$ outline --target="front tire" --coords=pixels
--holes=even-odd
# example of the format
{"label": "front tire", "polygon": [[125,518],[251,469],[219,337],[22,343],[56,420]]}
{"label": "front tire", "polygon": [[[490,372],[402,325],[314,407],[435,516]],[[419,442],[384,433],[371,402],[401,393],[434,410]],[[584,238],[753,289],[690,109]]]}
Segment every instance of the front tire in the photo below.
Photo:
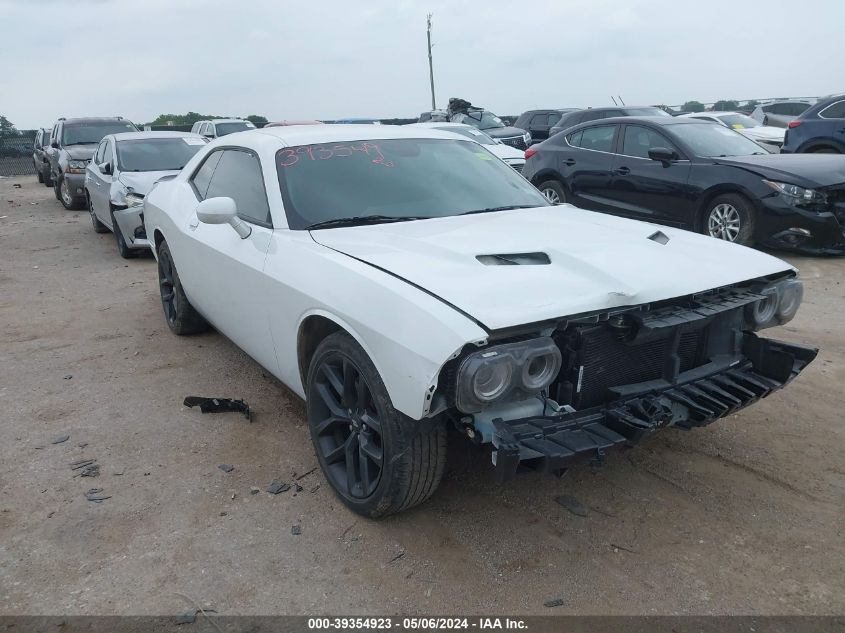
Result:
{"label": "front tire", "polygon": [[562,204],[567,202],[567,193],[563,185],[558,180],[547,180],[536,187],[546,198],[551,204]]}
{"label": "front tire", "polygon": [[53,188],[53,183],[52,174],[49,166],[42,170],[43,180],[43,184],[47,187]]}
{"label": "front tire", "polygon": [[158,266],[160,293],[166,321],[171,331],[178,335],[188,335],[198,333],[208,329],[208,324],[202,316],[195,310],[186,297],[166,242],[162,242],[158,249]]}
{"label": "front tire", "polygon": [[88,210],[90,214],[94,231],[99,234],[104,233],[108,231],[108,227],[103,224],[97,217],[94,211],[90,196],[86,196],[87,200]]}
{"label": "front tire", "polygon": [[739,194],[725,194],[716,197],[707,204],[701,220],[700,231],[706,235],[727,241],[748,246],[753,245],[753,238],[755,222],[755,215],[751,202]]}
{"label": "front tire", "polygon": [[442,423],[429,420],[415,421],[394,409],[386,389],[373,363],[357,342],[345,332],[337,332],[325,338],[314,353],[307,376],[307,416],[313,442],[322,471],[340,500],[354,512],[370,518],[378,518],[410,508],[428,499],[439,485],[446,462],[446,428]]}
{"label": "front tire", "polygon": [[121,230],[116,220],[113,209],[110,209],[110,214],[112,222],[113,231],[116,240],[118,252],[123,259],[131,259],[136,257],[138,253],[130,248],[126,242]]}
{"label": "front tire", "polygon": [[37,180],[39,184],[43,184],[44,182],[44,175],[42,170],[37,168],[37,166],[36,165],[37,171]]}
{"label": "front tire", "polygon": [[80,210],[83,206],[83,201],[78,197],[73,196],[66,179],[63,175],[59,175],[56,186],[58,197],[65,209],[70,210]]}

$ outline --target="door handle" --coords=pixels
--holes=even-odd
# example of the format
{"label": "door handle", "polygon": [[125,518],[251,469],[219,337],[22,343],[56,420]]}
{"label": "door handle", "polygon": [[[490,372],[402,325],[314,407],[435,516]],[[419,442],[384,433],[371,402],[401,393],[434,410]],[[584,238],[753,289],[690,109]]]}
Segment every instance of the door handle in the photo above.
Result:
{"label": "door handle", "polygon": [[630,173],[630,168],[626,167],[621,167],[614,170],[614,173],[621,175],[626,175]]}
{"label": "door handle", "polygon": [[567,166],[571,166],[577,163],[576,162],[573,158],[567,158],[564,162],[565,165]]}

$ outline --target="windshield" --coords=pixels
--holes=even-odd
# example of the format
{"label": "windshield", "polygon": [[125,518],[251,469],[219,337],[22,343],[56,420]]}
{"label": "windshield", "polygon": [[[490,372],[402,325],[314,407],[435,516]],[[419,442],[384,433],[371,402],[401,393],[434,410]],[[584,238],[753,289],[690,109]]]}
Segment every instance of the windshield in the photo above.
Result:
{"label": "windshield", "polygon": [[105,135],[127,132],[135,132],[139,130],[131,123],[127,121],[115,121],[111,122],[67,123],[63,126],[62,141],[62,146],[81,144],[98,144]]}
{"label": "windshield", "polygon": [[729,114],[727,115],[718,115],[717,118],[731,128],[737,130],[760,127],[760,123],[748,116],[741,114]]}
{"label": "windshield", "polygon": [[178,137],[174,138],[156,138],[118,141],[117,146],[117,157],[120,171],[131,171],[135,172],[154,171],[180,170],[187,162],[205,143],[202,139],[187,137]]}
{"label": "windshield", "polygon": [[255,126],[250,121],[245,121],[241,122],[219,123],[215,124],[217,135],[218,137],[237,132],[246,131],[244,130],[254,129]]}
{"label": "windshield", "polygon": [[526,180],[484,148],[468,141],[437,139],[384,139],[310,145],[280,149],[276,156],[278,176],[289,225],[292,229],[304,229],[316,223],[345,218],[358,218],[374,215],[396,218],[444,217],[493,208],[519,206],[549,206],[545,197]]}
{"label": "windshield", "polygon": [[433,128],[436,129],[461,135],[471,139],[483,145],[494,145],[498,144],[497,142],[484,132],[478,129],[471,127],[445,126],[443,127],[437,127]]}
{"label": "windshield", "polygon": [[653,107],[645,107],[641,108],[626,108],[626,113],[630,116],[672,116],[667,112],[661,108]]}
{"label": "windshield", "polygon": [[464,113],[458,122],[470,125],[482,130],[492,129],[506,127],[501,119],[493,113],[486,111],[471,111],[468,113]]}
{"label": "windshield", "polygon": [[732,130],[722,126],[710,124],[677,124],[671,126],[671,131],[682,141],[687,145],[694,155],[702,157],[713,157],[744,156],[758,154],[767,154],[768,152],[754,142],[742,135]]}

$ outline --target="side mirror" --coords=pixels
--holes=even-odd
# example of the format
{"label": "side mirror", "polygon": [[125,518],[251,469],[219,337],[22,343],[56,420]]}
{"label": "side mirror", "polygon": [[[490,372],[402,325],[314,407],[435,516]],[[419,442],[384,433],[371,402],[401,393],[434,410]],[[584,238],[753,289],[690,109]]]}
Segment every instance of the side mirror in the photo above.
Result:
{"label": "side mirror", "polygon": [[243,239],[247,238],[251,233],[252,228],[237,217],[237,208],[233,199],[229,197],[215,197],[203,200],[197,207],[196,212],[198,220],[206,224],[229,224],[238,234]]}
{"label": "side mirror", "polygon": [[649,149],[648,153],[649,159],[662,162],[664,166],[667,166],[679,158],[676,152],[664,147],[657,147]]}
{"label": "side mirror", "polygon": [[54,141],[50,143],[50,147],[51,147],[58,150],[59,146],[57,141]]}
{"label": "side mirror", "polygon": [[102,173],[106,175],[112,175],[112,167],[110,163],[109,162],[105,162],[101,164],[100,163],[99,168]]}

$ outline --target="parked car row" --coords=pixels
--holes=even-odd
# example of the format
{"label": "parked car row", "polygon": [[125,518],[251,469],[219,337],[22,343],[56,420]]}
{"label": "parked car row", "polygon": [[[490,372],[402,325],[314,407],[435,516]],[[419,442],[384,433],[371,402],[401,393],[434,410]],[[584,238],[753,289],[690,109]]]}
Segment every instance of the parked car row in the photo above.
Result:
{"label": "parked car row", "polygon": [[[147,245],[156,259],[162,312],[170,330],[186,336],[213,326],[306,401],[307,418],[318,463],[335,493],[351,510],[372,518],[398,512],[425,501],[438,487],[446,462],[446,432],[451,427],[473,443],[490,445],[496,476],[502,481],[527,468],[558,474],[581,460],[599,466],[606,451],[630,445],[668,427],[688,429],[707,425],[787,385],[816,357],[817,349],[761,338],[756,332],[793,319],[804,292],[794,269],[778,259],[727,241],[553,203],[518,172],[522,153],[486,135],[479,127],[449,121],[410,125],[286,125],[237,132],[210,141],[199,134],[110,130],[97,142],[82,185],[95,231],[115,230],[122,253]],[[535,182],[546,162],[557,170],[626,151],[627,176],[647,182],[635,207],[647,207],[667,193],[655,173],[691,171],[702,139],[676,136],[657,118],[633,118],[586,123],[530,149],[526,173]],[[704,142],[712,142],[712,132],[760,148],[734,131],[698,120],[667,118],[681,128],[704,132]],[[603,170],[596,164],[558,199],[585,202]],[[550,152],[561,140],[578,153]],[[653,151],[657,133],[664,150]],[[630,168],[628,158],[645,161]]]}

